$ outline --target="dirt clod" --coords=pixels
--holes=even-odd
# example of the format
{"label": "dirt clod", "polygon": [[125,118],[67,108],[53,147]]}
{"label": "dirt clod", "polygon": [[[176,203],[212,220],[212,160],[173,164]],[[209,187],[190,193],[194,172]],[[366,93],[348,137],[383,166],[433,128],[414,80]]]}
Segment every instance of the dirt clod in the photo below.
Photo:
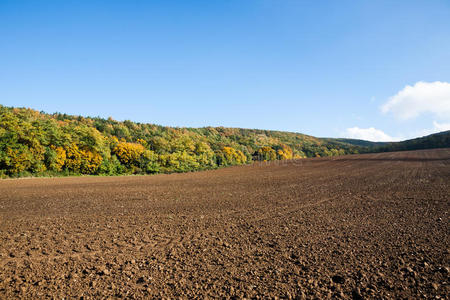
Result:
{"label": "dirt clod", "polygon": [[334,275],[332,278],[332,280],[334,283],[343,284],[345,282],[345,278],[339,275]]}

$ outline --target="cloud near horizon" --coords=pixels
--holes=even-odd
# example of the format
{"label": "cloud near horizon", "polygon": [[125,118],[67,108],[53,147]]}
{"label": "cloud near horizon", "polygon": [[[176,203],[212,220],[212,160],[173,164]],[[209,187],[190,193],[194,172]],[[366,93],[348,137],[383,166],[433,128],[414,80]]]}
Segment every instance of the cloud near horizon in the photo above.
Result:
{"label": "cloud near horizon", "polygon": [[347,128],[344,134],[346,137],[354,139],[358,139],[376,142],[384,142],[397,141],[400,139],[392,137],[385,133],[383,131],[372,127],[368,128],[360,128],[356,126],[351,128]]}
{"label": "cloud near horizon", "polygon": [[[347,128],[343,135],[347,138],[358,139],[376,142],[392,142],[404,140],[406,138],[396,137],[392,137],[381,130],[377,129],[373,127],[367,128],[360,128],[356,126],[351,128]],[[424,129],[408,137],[408,139],[430,135],[432,134],[450,130],[450,123],[441,123],[433,120],[433,128]]]}
{"label": "cloud near horizon", "polygon": [[450,123],[440,123],[436,121],[433,121],[433,128],[429,129],[425,129],[419,132],[419,136],[424,136],[436,133],[450,130]]}
{"label": "cloud near horizon", "polygon": [[391,113],[400,120],[404,120],[413,119],[424,113],[430,113],[435,116],[444,119],[450,119],[450,83],[438,81],[432,82],[427,82],[419,81],[412,86],[407,85],[395,95],[389,98],[389,99],[385,104],[381,106],[381,111],[384,113]]}

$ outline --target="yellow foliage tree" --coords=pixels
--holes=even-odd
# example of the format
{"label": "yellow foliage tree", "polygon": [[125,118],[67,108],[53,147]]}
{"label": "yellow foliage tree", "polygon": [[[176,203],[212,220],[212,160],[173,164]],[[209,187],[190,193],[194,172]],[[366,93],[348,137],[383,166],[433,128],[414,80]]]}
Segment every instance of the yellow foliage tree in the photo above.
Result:
{"label": "yellow foliage tree", "polygon": [[243,164],[246,162],[247,158],[243,152],[239,150],[237,150],[231,147],[223,147],[223,150],[222,150],[228,163],[231,164]]}
{"label": "yellow foliage tree", "polygon": [[201,166],[212,167],[210,166],[215,166],[214,151],[212,151],[209,145],[205,142],[197,142],[195,146],[195,155],[197,160]]}
{"label": "yellow foliage tree", "polygon": [[9,168],[11,173],[14,174],[20,173],[30,168],[31,166],[31,162],[33,158],[33,156],[31,152],[27,151],[29,149],[14,149],[8,148],[6,152],[6,153],[9,158]]}
{"label": "yellow foliage tree", "polygon": [[50,168],[56,171],[61,171],[63,167],[65,164],[67,156],[66,154],[66,150],[62,147],[57,147],[53,145],[50,146],[50,147],[55,153],[55,157],[51,164]]}
{"label": "yellow foliage tree", "polygon": [[263,147],[261,147],[258,151],[258,156],[260,160],[269,161],[276,160],[277,158],[277,154],[273,148],[266,146]]}
{"label": "yellow foliage tree", "polygon": [[65,147],[66,155],[65,167],[69,170],[76,172],[78,172],[79,171],[81,167],[82,161],[80,150],[76,144],[73,143]]}
{"label": "yellow foliage tree", "polygon": [[114,147],[113,152],[124,165],[130,166],[137,163],[143,153],[144,153],[145,149],[143,145],[136,143],[122,142],[120,142]]}
{"label": "yellow foliage tree", "polygon": [[284,144],[281,144],[281,148],[277,150],[278,159],[282,160],[286,160],[294,158],[293,157],[293,153],[292,149],[288,146]]}
{"label": "yellow foliage tree", "polygon": [[102,157],[97,151],[84,147],[81,149],[75,144],[73,143],[64,149],[60,148],[59,150],[58,147],[54,150],[58,153],[57,162],[62,163],[65,155],[65,161],[64,166],[69,170],[76,172],[80,172],[86,174],[95,174],[104,159]]}
{"label": "yellow foliage tree", "polygon": [[84,149],[80,151],[81,158],[81,162],[80,171],[85,174],[95,174],[103,160],[102,156],[95,151],[91,151],[87,149]]}

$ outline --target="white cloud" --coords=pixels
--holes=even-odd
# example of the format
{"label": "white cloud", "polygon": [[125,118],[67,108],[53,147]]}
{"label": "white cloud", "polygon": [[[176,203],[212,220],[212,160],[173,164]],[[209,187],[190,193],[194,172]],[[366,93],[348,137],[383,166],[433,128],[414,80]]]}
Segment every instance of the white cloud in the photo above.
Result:
{"label": "white cloud", "polygon": [[450,83],[437,81],[435,82],[421,82],[423,81],[415,83],[414,86],[407,85],[400,91],[389,99],[381,108],[383,113],[391,113],[398,118],[402,120],[412,119],[424,113],[430,113],[440,118],[450,119]]}
{"label": "white cloud", "polygon": [[450,130],[450,123],[439,123],[435,121],[433,123],[434,127],[437,131],[435,132],[439,132],[446,131]]}
{"label": "white cloud", "polygon": [[439,123],[435,121],[433,121],[434,128],[436,131],[437,132],[447,131],[450,130],[450,123]]}
{"label": "white cloud", "polygon": [[395,138],[394,138],[388,135],[381,130],[373,128],[374,127],[366,128],[353,127],[351,128],[347,128],[345,132],[345,136],[349,138],[366,140],[371,141],[378,142],[382,142],[395,141],[399,139]]}
{"label": "white cloud", "polygon": [[444,131],[450,130],[450,123],[440,123],[436,121],[433,121],[433,127],[434,128],[421,130],[418,134],[418,136],[424,136]]}

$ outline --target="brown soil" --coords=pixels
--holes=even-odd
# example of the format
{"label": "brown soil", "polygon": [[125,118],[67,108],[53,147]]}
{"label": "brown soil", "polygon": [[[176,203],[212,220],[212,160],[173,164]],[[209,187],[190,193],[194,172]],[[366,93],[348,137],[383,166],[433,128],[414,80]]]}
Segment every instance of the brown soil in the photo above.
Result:
{"label": "brown soil", "polygon": [[310,159],[279,164],[260,164],[194,173],[150,176],[62,178],[7,180],[0,181],[0,298],[104,298],[184,297],[311,298],[446,298],[449,294],[449,237],[450,149],[349,156],[326,159]]}

